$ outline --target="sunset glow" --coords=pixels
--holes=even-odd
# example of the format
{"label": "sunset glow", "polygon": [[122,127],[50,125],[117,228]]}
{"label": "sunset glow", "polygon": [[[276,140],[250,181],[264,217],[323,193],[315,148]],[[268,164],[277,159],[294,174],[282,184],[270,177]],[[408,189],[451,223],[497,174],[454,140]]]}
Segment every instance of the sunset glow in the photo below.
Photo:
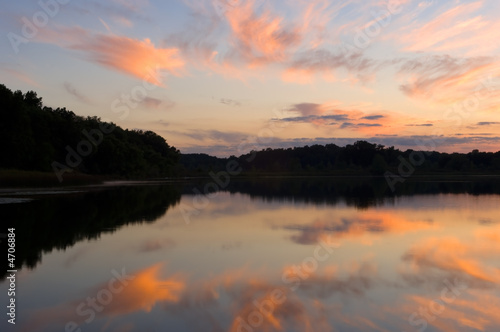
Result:
{"label": "sunset glow", "polygon": [[[37,3],[8,3],[4,9],[1,30],[4,35],[1,50],[3,61],[0,67],[4,84],[12,89],[36,90],[49,106],[65,106],[80,115],[96,115],[125,127],[156,131],[183,153],[204,152],[222,156],[239,153],[237,144],[249,137],[256,137],[274,121],[286,122],[287,126],[259,147],[284,147],[332,143],[342,146],[361,139],[402,149],[423,149],[435,140],[436,150],[450,152],[468,152],[475,148],[486,151],[500,151],[499,79],[500,61],[498,3],[492,0],[471,0],[456,2],[421,1],[329,1],[323,0],[290,2],[257,0],[242,1],[208,0],[162,2],[150,0],[135,2],[113,0],[103,4],[96,2],[59,4],[47,14]],[[112,105],[117,98],[128,98],[130,111],[126,117],[120,117]],[[297,105],[316,105],[305,112]]]}

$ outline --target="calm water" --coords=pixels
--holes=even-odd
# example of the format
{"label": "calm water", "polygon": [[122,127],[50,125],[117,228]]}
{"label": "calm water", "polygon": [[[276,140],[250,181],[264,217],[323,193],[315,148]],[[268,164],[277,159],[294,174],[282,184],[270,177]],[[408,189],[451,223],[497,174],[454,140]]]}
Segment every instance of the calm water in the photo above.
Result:
{"label": "calm water", "polygon": [[[208,199],[193,193],[193,189],[203,190],[203,183],[119,186],[73,189],[69,192],[0,192],[0,211],[3,228],[15,227],[17,241],[16,262],[23,265],[16,276],[16,331],[399,331],[500,331],[500,185],[496,179],[433,181],[415,179],[402,185],[394,195],[383,182],[365,179],[271,179],[233,182],[226,191],[218,192]],[[14,330],[2,313],[1,331]],[[4,278],[0,290],[5,305],[8,285]]]}

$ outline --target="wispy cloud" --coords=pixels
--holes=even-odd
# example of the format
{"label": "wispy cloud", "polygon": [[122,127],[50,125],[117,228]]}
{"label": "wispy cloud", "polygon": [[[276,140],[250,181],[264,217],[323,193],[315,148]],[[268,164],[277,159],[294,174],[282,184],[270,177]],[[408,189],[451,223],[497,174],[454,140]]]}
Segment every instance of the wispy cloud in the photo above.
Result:
{"label": "wispy cloud", "polygon": [[417,281],[438,279],[451,276],[457,277],[461,280],[468,283],[469,287],[486,288],[492,288],[496,286],[500,280],[500,269],[492,266],[487,266],[482,263],[482,259],[494,256],[500,254],[500,247],[498,243],[498,237],[491,232],[478,232],[474,243],[465,243],[453,237],[439,238],[432,238],[426,239],[414,245],[402,258],[410,267],[408,272],[403,274],[408,281]]}
{"label": "wispy cloud", "polygon": [[306,83],[310,82],[312,76],[321,73],[326,78],[335,79],[336,71],[340,69],[345,70],[353,75],[355,79],[364,82],[368,82],[374,79],[374,76],[381,63],[365,56],[361,51],[351,52],[347,53],[341,50],[333,51],[325,49],[320,49],[316,50],[311,50],[297,54],[287,67],[283,75],[283,80],[302,83]]}
{"label": "wispy cloud", "polygon": [[499,66],[496,59],[491,57],[458,58],[445,55],[433,55],[429,56],[424,56],[404,62],[400,68],[400,73],[407,82],[400,85],[401,91],[411,97],[429,100],[442,104],[451,104],[458,101],[462,101],[471,96],[477,91],[481,84],[488,76],[498,72]]}
{"label": "wispy cloud", "polygon": [[76,89],[76,88],[72,83],[68,82],[64,82],[63,87],[64,85],[64,88],[69,94],[73,96],[79,101],[86,104],[92,104],[92,103],[89,98]]}
{"label": "wispy cloud", "polygon": [[31,77],[22,71],[11,68],[0,68],[0,70],[20,81],[28,84],[34,86],[40,86],[38,82],[37,82]]}
{"label": "wispy cloud", "polygon": [[87,0],[79,7],[80,3],[75,3],[75,10],[82,14],[108,18],[115,23],[121,26],[129,28],[134,26],[137,21],[149,22],[150,18],[145,14],[145,10],[150,5],[148,0],[128,1],[130,0],[113,0],[106,2],[91,1]]}
{"label": "wispy cloud", "polygon": [[436,52],[449,54],[452,52],[468,56],[475,56],[489,54],[498,49],[499,46],[495,43],[491,43],[491,40],[495,40],[500,38],[500,23],[495,16],[491,15],[484,11],[485,5],[485,1],[480,0],[467,3],[443,3],[440,7],[437,2],[433,6],[434,10],[437,14],[429,20],[415,20],[405,27],[404,33],[400,33],[398,38],[400,43],[404,45],[404,51],[417,52]]}

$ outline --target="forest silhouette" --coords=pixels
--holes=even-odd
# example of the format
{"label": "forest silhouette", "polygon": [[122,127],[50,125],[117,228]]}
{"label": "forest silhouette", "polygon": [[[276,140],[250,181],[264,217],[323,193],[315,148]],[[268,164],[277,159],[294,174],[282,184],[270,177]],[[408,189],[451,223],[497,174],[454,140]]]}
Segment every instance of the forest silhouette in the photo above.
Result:
{"label": "forest silhouette", "polygon": [[123,129],[115,124],[102,121],[98,116],[88,117],[79,116],[65,108],[52,108],[43,105],[42,100],[34,91],[23,92],[10,90],[5,86],[0,84],[0,96],[2,103],[0,110],[0,140],[4,142],[0,156],[0,170],[15,170],[52,172],[61,181],[68,173],[136,179],[184,176],[208,176],[209,172],[224,170],[229,161],[236,161],[243,171],[242,175],[278,174],[283,175],[358,175],[387,176],[388,172],[398,177],[403,169],[411,168],[420,174],[497,174],[500,169],[500,152],[481,152],[477,150],[467,153],[449,153],[430,151],[401,150],[365,141],[358,141],[343,147],[332,144],[288,148],[264,149],[226,158],[221,158],[204,154],[181,154],[179,150],[168,144],[164,138],[151,131]]}

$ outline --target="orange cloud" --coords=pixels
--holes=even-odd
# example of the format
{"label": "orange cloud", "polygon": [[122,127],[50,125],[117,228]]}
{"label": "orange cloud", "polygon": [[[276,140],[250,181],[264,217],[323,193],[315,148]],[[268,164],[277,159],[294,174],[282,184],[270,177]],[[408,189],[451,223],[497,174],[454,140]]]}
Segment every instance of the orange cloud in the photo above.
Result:
{"label": "orange cloud", "polygon": [[492,266],[485,265],[484,260],[488,258],[498,257],[500,253],[500,245],[495,236],[491,236],[491,230],[490,233],[482,232],[477,234],[473,242],[469,243],[464,242],[452,237],[444,238],[430,238],[414,245],[402,258],[407,264],[402,271],[404,277],[408,280],[423,280],[436,277],[435,272],[438,271],[447,275],[455,276],[467,283],[472,287],[484,288],[485,287],[490,288],[500,283],[500,268]]}
{"label": "orange cloud", "polygon": [[[339,12],[352,1],[347,1],[340,4],[334,4],[326,0],[318,0],[310,1],[298,0],[288,7],[286,15],[278,14],[273,2],[252,1],[240,1],[224,4],[217,13],[221,22],[212,16],[207,1],[199,1],[189,5],[201,22],[205,29],[192,29],[174,36],[174,40],[188,57],[195,59],[206,68],[223,75],[242,79],[258,75],[256,68],[266,66],[266,76],[271,69],[281,74],[283,80],[290,82],[310,81],[314,75],[319,72],[325,80],[332,81],[336,79],[334,70],[340,67],[345,69],[364,68],[369,60],[360,60],[358,55],[332,54],[332,58],[337,57],[342,59],[332,60],[327,63],[316,64],[315,51],[325,52],[322,48],[333,42],[332,35],[338,32],[331,27],[333,19],[339,16]],[[223,52],[217,49],[221,37],[214,37],[216,28],[223,20],[230,27],[228,39],[230,46],[229,50]],[[366,73],[355,73],[358,79],[365,81],[374,75]],[[321,70],[325,66],[329,70]]]}
{"label": "orange cloud", "polygon": [[181,294],[186,287],[184,279],[178,276],[162,279],[159,276],[161,264],[157,264],[131,275],[135,278],[126,281],[122,288],[117,280],[113,286],[115,290],[121,288],[121,291],[111,292],[109,281],[93,288],[89,294],[89,298],[99,299],[99,293],[105,290],[113,296],[108,304],[100,304],[101,302],[96,302],[100,310],[94,310],[92,306],[84,298],[53,307],[36,311],[28,321],[27,325],[23,327],[22,331],[31,331],[39,329],[42,327],[57,324],[61,326],[67,322],[74,322],[79,325],[84,325],[91,316],[89,311],[92,311],[97,318],[109,317],[113,317],[142,310],[148,312],[159,302],[178,302]]}
{"label": "orange cloud", "polygon": [[[104,307],[103,315],[118,315],[137,311],[141,310],[149,312],[156,303],[161,302],[178,302],[181,293],[185,290],[185,281],[179,276],[166,279],[160,279],[159,274],[162,264],[156,264],[137,273],[134,279],[130,281],[129,285],[125,286],[122,292],[118,293],[111,303]],[[102,289],[103,286],[95,289]]]}
{"label": "orange cloud", "polygon": [[234,46],[234,50],[251,66],[287,61],[290,55],[291,48],[297,46],[301,43],[302,39],[301,33],[297,27],[289,26],[287,27],[284,22],[284,18],[274,14],[267,10],[259,14],[254,9],[255,1],[248,1],[243,4],[231,7],[226,12],[226,16],[232,31],[232,38]]}
{"label": "orange cloud", "polygon": [[96,35],[89,40],[74,44],[70,46],[71,49],[80,50],[87,54],[90,60],[100,64],[132,75],[145,80],[150,83],[161,85],[161,71],[165,70],[171,73],[178,73],[183,68],[185,63],[180,57],[178,49],[156,48],[149,39],[140,41],[126,37],[121,37],[101,35]]}
{"label": "orange cloud", "polygon": [[[366,318],[360,323],[356,318],[336,317],[335,311],[328,308],[320,299],[329,297],[335,294],[341,294],[362,295],[371,288],[377,271],[373,265],[365,262],[360,264],[354,262],[346,267],[330,266],[326,267],[322,273],[312,272],[298,275],[294,266],[286,266],[283,271],[283,277],[287,280],[303,280],[296,292],[291,291],[291,285],[282,283],[274,284],[260,278],[250,278],[243,281],[242,288],[237,291],[232,290],[228,292],[235,295],[232,307],[236,308],[229,332],[241,331],[248,327],[261,331],[286,331],[290,330],[311,331],[327,331],[336,330],[330,319],[334,316],[335,320],[349,326],[376,326]],[[347,274],[344,278],[338,275],[345,270]]]}
{"label": "orange cloud", "polygon": [[93,33],[81,28],[63,28],[54,29],[45,29],[41,30],[37,40],[42,42],[55,44],[67,49],[79,51],[89,60],[104,66],[136,77],[156,85],[163,85],[162,80],[162,71],[166,71],[171,74],[178,75],[181,73],[185,65],[185,61],[181,56],[178,48],[158,48],[148,39],[138,40],[123,36],[109,35],[98,33]]}

